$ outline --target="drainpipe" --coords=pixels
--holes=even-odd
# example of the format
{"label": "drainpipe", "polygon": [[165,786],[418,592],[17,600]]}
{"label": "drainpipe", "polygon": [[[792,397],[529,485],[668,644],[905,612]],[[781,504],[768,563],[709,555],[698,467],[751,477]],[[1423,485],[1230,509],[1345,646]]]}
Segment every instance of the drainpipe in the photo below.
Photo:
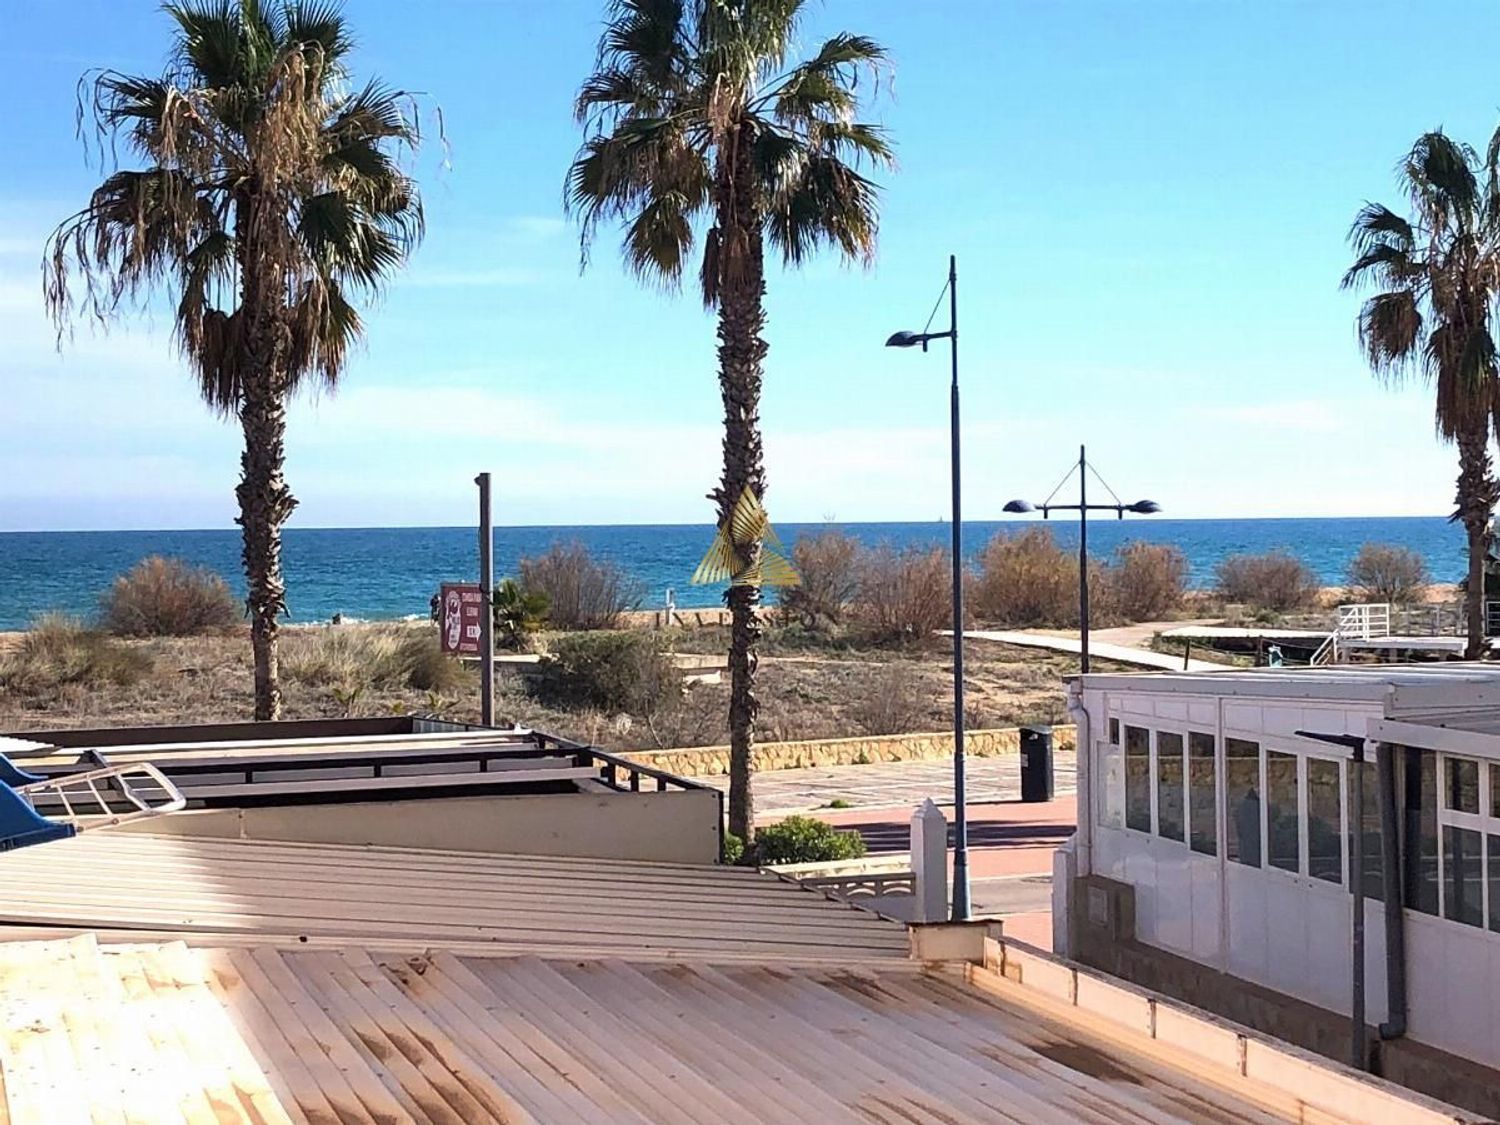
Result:
{"label": "drainpipe", "polygon": [[1092,873],[1091,852],[1092,822],[1091,811],[1091,791],[1092,739],[1089,713],[1083,702],[1081,679],[1073,679],[1068,684],[1066,705],[1068,714],[1075,726],[1076,802],[1077,807],[1076,848],[1075,856],[1077,875],[1081,877]]}
{"label": "drainpipe", "polygon": [[1406,987],[1406,960],[1404,936],[1404,911],[1401,896],[1400,865],[1400,844],[1397,821],[1395,746],[1381,741],[1376,745],[1377,781],[1379,787],[1382,866],[1388,1019],[1378,1027],[1381,1040],[1401,1038],[1406,1034],[1408,1018]]}

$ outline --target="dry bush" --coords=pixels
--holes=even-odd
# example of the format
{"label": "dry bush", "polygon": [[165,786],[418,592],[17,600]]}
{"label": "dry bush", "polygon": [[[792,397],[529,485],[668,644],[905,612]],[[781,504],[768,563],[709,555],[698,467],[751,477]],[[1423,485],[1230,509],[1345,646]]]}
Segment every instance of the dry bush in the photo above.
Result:
{"label": "dry bush", "polygon": [[874,643],[893,644],[920,643],[932,633],[951,624],[952,574],[949,554],[941,548],[911,548],[900,551],[885,545],[865,554],[860,570],[857,622],[865,636]]}
{"label": "dry bush", "polygon": [[1216,569],[1217,592],[1225,601],[1244,604],[1259,610],[1286,612],[1304,608],[1316,602],[1319,586],[1315,575],[1303,562],[1285,551],[1278,550],[1259,555],[1233,555],[1222,560]]}
{"label": "dry bush", "polygon": [[79,620],[59,614],[47,614],[34,622],[17,647],[0,662],[0,688],[25,696],[45,696],[67,686],[94,687],[109,685],[124,687],[136,684],[152,670],[153,660],[147,652],[120,643],[97,631],[88,629]]}
{"label": "dry bush", "polygon": [[928,711],[919,677],[915,675],[911,666],[904,662],[894,662],[884,667],[875,677],[866,693],[850,707],[850,718],[861,733],[873,736],[902,734],[923,728]]}
{"label": "dry bush", "polygon": [[1060,547],[1049,529],[1033,525],[1017,533],[998,533],[979,555],[977,572],[972,581],[970,593],[974,615],[984,620],[1009,627],[1076,626],[1078,622],[1078,560],[1075,554]]}
{"label": "dry bush", "polygon": [[195,567],[181,559],[152,556],[142,560],[127,573],[116,578],[110,590],[101,598],[100,624],[107,632],[123,636],[187,636],[224,630],[236,625],[242,610],[224,580],[209,568]]}
{"label": "dry bush", "polygon": [[315,687],[332,688],[344,693],[368,689],[403,688],[440,692],[463,686],[471,677],[458,660],[442,654],[437,634],[431,629],[394,626],[381,628],[367,627],[349,629],[336,627],[290,632],[282,639],[281,669],[290,680]]}
{"label": "dry bush", "polygon": [[1347,582],[1351,593],[1364,601],[1410,605],[1424,602],[1431,580],[1424,558],[1417,552],[1407,547],[1366,542],[1351,562],[1347,574]]}
{"label": "dry bush", "polygon": [[614,563],[597,561],[581,543],[555,544],[544,555],[521,559],[519,566],[522,589],[547,597],[549,624],[561,630],[611,629],[618,627],[622,614],[639,606],[643,596],[642,587]]}
{"label": "dry bush", "polygon": [[1112,615],[1124,621],[1155,621],[1180,608],[1186,592],[1187,560],[1182,551],[1175,546],[1134,542],[1122,545],[1117,551],[1114,562],[1105,574],[1104,583]]}
{"label": "dry bush", "polygon": [[860,577],[863,549],[859,542],[841,531],[826,530],[815,535],[800,537],[794,545],[791,553],[792,561],[801,579],[801,585],[784,589],[779,597],[784,615],[809,629],[841,624],[860,590]]}

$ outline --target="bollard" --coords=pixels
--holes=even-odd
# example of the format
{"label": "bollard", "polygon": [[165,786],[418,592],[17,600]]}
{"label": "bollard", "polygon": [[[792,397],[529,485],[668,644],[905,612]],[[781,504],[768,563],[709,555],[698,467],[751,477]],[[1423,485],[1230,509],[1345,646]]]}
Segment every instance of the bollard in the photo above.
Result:
{"label": "bollard", "polygon": [[1021,777],[1021,801],[1026,802],[1049,802],[1053,796],[1053,741],[1051,726],[1023,726],[1020,731]]}
{"label": "bollard", "polygon": [[944,922],[948,915],[947,857],[948,833],[947,820],[929,797],[914,810],[910,823],[910,850],[916,908],[913,922]]}

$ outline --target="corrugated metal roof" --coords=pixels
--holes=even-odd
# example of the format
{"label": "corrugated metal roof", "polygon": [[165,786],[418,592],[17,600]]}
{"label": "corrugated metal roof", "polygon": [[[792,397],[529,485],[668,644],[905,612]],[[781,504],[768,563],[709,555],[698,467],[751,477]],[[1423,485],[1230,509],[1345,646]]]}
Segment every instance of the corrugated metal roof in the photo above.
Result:
{"label": "corrugated metal roof", "polygon": [[[960,979],[900,967],[879,971],[497,957],[389,956],[357,948],[323,952],[267,948],[191,949],[179,943],[106,949],[80,941],[0,947],[5,1094],[10,1122],[58,1125],[88,1120],[359,1123],[612,1122],[1028,1122],[1260,1122],[1286,1120],[1212,1084],[1031,1010],[970,991]],[[44,999],[37,998],[36,979],[52,983]]]}
{"label": "corrugated metal roof", "polygon": [[477,942],[520,949],[628,954],[784,957],[903,958],[909,950],[905,927],[772,876],[741,868],[365,847],[102,833],[8,853],[0,864],[0,923],[206,935],[258,935],[430,943]]}

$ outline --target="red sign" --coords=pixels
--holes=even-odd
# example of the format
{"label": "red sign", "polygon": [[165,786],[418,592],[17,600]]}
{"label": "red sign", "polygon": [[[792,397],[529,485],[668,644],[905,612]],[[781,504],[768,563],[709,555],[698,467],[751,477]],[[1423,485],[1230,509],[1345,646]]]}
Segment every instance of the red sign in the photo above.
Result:
{"label": "red sign", "polygon": [[441,606],[440,627],[441,647],[443,654],[467,657],[480,657],[482,617],[485,608],[482,590],[478,584],[445,583],[441,587]]}

